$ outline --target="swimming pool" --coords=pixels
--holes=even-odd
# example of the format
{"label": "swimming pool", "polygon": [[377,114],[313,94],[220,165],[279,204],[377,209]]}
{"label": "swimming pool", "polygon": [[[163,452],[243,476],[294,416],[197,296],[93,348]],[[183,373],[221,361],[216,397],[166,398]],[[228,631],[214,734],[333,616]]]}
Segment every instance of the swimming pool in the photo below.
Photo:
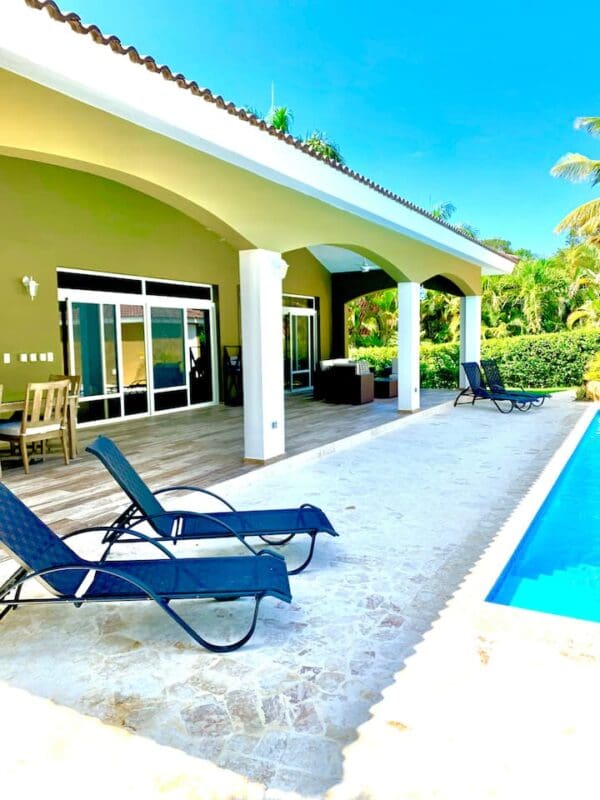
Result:
{"label": "swimming pool", "polygon": [[486,599],[491,602],[587,620],[600,622],[600,411],[594,417],[513,554]]}

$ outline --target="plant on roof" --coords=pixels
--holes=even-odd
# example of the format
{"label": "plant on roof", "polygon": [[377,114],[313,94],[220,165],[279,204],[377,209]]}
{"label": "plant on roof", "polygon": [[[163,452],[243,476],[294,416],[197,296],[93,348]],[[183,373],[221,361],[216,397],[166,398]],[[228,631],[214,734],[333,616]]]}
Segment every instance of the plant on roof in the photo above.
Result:
{"label": "plant on roof", "polygon": [[433,207],[431,213],[434,218],[439,219],[445,221],[449,221],[453,215],[456,211],[456,206],[449,201],[445,201],[440,203]]}
{"label": "plant on roof", "polygon": [[[591,244],[600,247],[600,198],[596,198],[581,205],[576,208],[560,221],[556,228],[556,232],[571,231],[575,234],[582,237]],[[600,183],[600,160],[594,160],[578,153],[568,153],[552,168],[551,174],[556,177],[562,177],[573,182],[590,182],[593,187]],[[581,117],[575,120],[574,127],[578,129],[584,129],[593,136],[600,137],[600,117]]]}
{"label": "plant on roof", "polygon": [[265,121],[270,125],[283,133],[288,134],[290,133],[294,117],[292,110],[288,107],[284,106],[280,106],[276,107],[272,107],[266,116]]}
{"label": "plant on roof", "polygon": [[328,138],[326,134],[320,131],[315,129],[304,138],[304,143],[308,146],[315,152],[326,158],[337,162],[343,164],[344,160],[340,150],[337,144]]}

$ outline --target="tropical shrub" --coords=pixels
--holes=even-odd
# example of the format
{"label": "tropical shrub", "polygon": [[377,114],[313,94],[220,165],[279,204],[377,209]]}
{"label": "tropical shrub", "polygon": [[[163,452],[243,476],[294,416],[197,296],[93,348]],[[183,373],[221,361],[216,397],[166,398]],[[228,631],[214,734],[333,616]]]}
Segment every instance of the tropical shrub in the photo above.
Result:
{"label": "tropical shrub", "polygon": [[586,381],[600,381],[600,352],[596,352],[588,362],[584,373],[583,378]]}
{"label": "tropical shrub", "polygon": [[[482,340],[482,358],[493,358],[497,360],[506,385],[514,387],[538,387],[574,386],[581,384],[590,358],[600,351],[600,330],[593,329],[527,336],[514,336],[497,339]],[[458,382],[459,347],[457,343],[443,344],[421,343],[421,387],[426,388],[455,388]],[[391,359],[396,356],[396,347],[374,347],[370,348],[351,348],[349,356],[366,360],[377,370],[391,365]]]}

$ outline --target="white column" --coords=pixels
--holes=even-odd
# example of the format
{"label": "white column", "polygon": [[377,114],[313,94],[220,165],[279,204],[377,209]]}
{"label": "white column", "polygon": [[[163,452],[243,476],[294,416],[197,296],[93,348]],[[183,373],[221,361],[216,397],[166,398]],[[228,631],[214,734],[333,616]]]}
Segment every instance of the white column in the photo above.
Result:
{"label": "white column", "polygon": [[[460,298],[460,362],[479,362],[481,349],[481,296],[466,296]],[[468,381],[461,366],[459,372],[459,388],[464,388],[468,386]]]}
{"label": "white column", "polygon": [[240,287],[242,338],[242,365],[243,373],[245,458],[250,460],[265,461],[285,453],[283,353],[282,322],[282,281],[288,267],[277,252],[256,249],[240,251]]}
{"label": "white column", "polygon": [[420,407],[420,284],[412,282],[403,282],[398,284],[398,411],[414,411]]}

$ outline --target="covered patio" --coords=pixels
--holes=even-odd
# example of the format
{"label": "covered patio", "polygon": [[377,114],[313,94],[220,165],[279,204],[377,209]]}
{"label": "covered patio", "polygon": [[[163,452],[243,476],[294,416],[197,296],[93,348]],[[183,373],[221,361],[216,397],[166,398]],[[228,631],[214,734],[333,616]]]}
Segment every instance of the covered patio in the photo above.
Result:
{"label": "covered patio", "polygon": [[[34,463],[29,476],[24,475],[19,457],[10,459],[7,449],[2,452],[3,481],[42,517],[63,533],[86,524],[103,524],[126,504],[123,493],[94,457],[85,452],[85,445],[100,434],[114,439],[151,486],[186,485],[208,486],[259,469],[260,464],[244,461],[243,408],[223,405],[107,425],[85,426],[79,429],[79,456],[66,467],[57,449],[52,451],[45,461]],[[379,399],[362,406],[336,405],[313,401],[310,395],[286,395],[287,456],[303,453],[352,435],[371,430],[407,415],[398,412],[394,399]],[[455,396],[455,392],[444,390],[424,390],[422,394],[422,410],[446,403]]]}

